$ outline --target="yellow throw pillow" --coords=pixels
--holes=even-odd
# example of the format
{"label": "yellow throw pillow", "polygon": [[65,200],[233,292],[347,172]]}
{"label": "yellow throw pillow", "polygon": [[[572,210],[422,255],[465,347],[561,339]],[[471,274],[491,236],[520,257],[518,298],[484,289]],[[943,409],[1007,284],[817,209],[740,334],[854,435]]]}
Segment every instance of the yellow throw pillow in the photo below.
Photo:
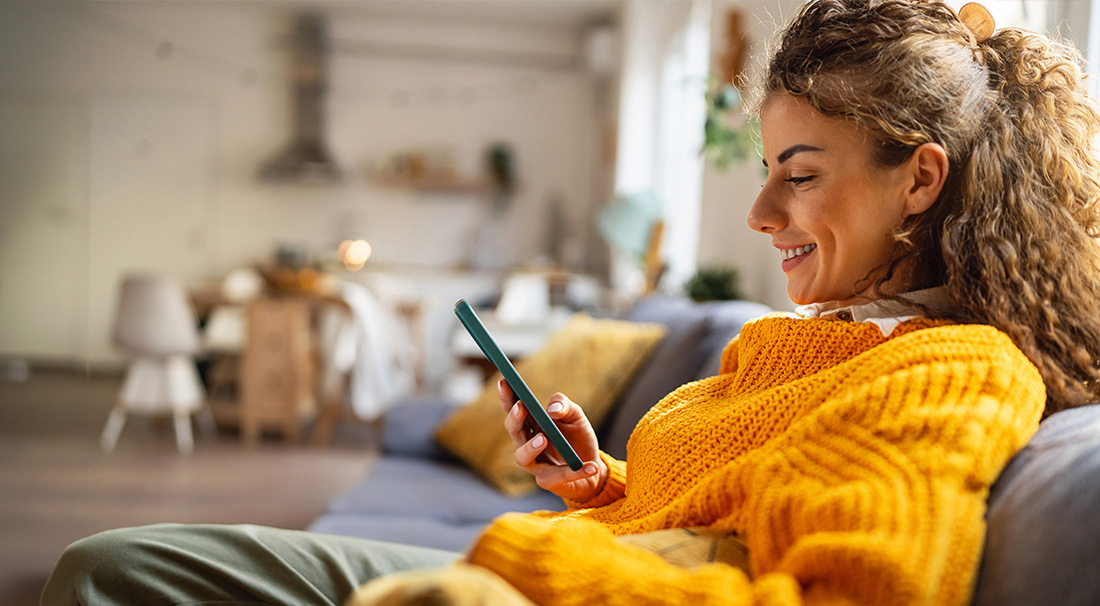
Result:
{"label": "yellow throw pillow", "polygon": [[345,601],[344,606],[536,606],[504,579],[490,571],[478,566],[459,562],[446,567],[403,571],[380,576],[361,586]]}
{"label": "yellow throw pillow", "polygon": [[[618,397],[667,330],[663,325],[594,318],[578,313],[536,353],[518,362],[516,368],[544,407],[552,394],[562,392],[583,408],[593,427],[598,429]],[[536,489],[535,480],[513,461],[514,444],[503,428],[504,411],[500,408],[497,386],[500,376],[497,372],[477,399],[454,411],[437,427],[436,438],[441,445],[462,460],[505,494],[520,495]]]}
{"label": "yellow throw pillow", "polygon": [[622,535],[616,538],[620,541],[653,552],[669,563],[682,567],[691,568],[710,563],[721,563],[740,568],[752,579],[752,574],[747,543],[744,538],[736,533],[713,530],[705,527],[674,528],[633,535]]}

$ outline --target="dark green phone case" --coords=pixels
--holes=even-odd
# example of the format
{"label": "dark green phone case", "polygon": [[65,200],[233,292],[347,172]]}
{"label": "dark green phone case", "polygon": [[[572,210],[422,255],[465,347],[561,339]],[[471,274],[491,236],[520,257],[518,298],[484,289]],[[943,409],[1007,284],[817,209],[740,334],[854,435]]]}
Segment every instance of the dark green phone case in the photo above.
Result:
{"label": "dark green phone case", "polygon": [[511,362],[499,347],[471,307],[463,298],[455,304],[455,314],[485,355],[501,373],[519,399],[542,431],[561,455],[570,468],[575,471],[581,469],[582,461],[538,401],[534,394],[523,380]]}

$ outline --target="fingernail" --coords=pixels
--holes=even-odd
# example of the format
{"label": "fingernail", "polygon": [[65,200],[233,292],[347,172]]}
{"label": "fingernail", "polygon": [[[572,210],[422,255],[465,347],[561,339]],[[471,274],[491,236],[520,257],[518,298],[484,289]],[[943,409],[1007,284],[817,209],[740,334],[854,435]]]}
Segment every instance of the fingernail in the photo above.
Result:
{"label": "fingernail", "polygon": [[548,412],[554,413],[562,411],[565,407],[559,402],[551,402],[547,408]]}
{"label": "fingernail", "polygon": [[498,383],[498,393],[502,395],[503,395],[503,379],[501,379]]}
{"label": "fingernail", "polygon": [[587,464],[584,468],[585,473],[589,475],[593,475],[597,472],[597,468],[596,465],[592,464]]}
{"label": "fingernail", "polygon": [[537,448],[542,447],[545,439],[543,435],[539,434],[532,440],[532,445]]}
{"label": "fingernail", "polygon": [[519,402],[518,402],[513,405],[512,412],[512,414],[517,417],[520,416],[520,406],[521,406]]}

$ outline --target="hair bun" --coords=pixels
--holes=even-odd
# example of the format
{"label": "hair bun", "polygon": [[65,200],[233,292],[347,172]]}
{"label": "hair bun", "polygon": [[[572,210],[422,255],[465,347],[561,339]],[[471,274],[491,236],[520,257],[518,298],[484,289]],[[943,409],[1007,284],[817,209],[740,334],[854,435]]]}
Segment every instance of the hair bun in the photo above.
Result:
{"label": "hair bun", "polygon": [[975,37],[978,43],[982,42],[991,36],[995,29],[995,23],[993,18],[988,9],[978,3],[972,2],[966,4],[959,9],[958,14],[959,20],[968,27]]}

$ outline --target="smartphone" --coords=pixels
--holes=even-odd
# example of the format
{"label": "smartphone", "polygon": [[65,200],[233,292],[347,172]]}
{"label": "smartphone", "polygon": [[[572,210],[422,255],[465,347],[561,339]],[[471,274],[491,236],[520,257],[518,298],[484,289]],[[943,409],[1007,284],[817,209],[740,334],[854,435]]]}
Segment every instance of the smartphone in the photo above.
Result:
{"label": "smartphone", "polygon": [[523,404],[529,414],[528,419],[533,419],[539,428],[547,437],[569,467],[576,472],[582,467],[582,461],[544,409],[528,386],[516,370],[514,366],[491,336],[472,308],[463,298],[455,304],[455,314],[485,355],[501,373],[515,394]]}

